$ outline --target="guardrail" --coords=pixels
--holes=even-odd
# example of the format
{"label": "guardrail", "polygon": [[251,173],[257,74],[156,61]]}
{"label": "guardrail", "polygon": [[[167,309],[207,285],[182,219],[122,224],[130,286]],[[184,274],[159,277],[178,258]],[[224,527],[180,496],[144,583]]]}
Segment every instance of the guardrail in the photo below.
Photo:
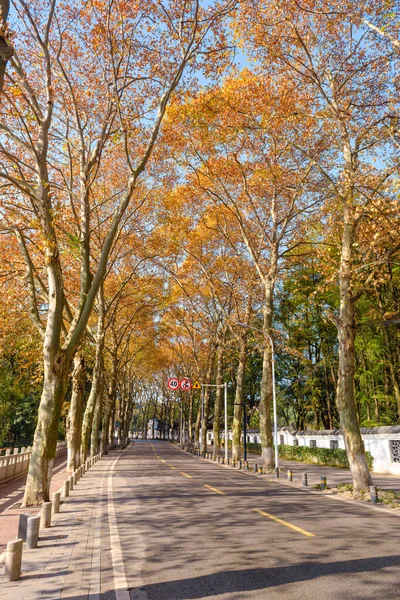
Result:
{"label": "guardrail", "polygon": [[[31,454],[31,447],[26,448],[22,447],[23,448],[5,449],[5,456],[0,456],[0,483],[6,483],[28,472]],[[67,446],[66,442],[57,442],[56,458],[66,455],[67,450]]]}

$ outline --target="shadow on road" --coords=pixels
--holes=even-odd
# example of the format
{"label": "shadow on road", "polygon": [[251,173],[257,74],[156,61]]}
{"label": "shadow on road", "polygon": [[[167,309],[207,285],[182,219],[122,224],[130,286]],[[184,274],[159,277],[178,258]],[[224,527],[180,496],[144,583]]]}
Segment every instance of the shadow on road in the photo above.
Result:
{"label": "shadow on road", "polygon": [[[231,571],[224,571],[202,576],[153,584],[141,587],[149,599],[192,600],[205,598],[230,593],[247,592],[271,588],[277,586],[310,580],[325,576],[345,574],[352,574],[375,571],[385,568],[400,565],[400,555],[369,558],[329,563],[315,562],[304,562],[294,565],[281,567],[250,569]],[[134,596],[134,588],[130,589]],[[387,598],[396,596],[389,596],[389,589]]]}

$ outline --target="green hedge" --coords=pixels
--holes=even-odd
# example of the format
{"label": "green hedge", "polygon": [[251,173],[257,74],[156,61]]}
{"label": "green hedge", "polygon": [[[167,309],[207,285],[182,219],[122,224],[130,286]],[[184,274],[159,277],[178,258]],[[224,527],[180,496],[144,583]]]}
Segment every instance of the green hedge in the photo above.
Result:
{"label": "green hedge", "polygon": [[[300,462],[314,463],[321,465],[345,468],[349,468],[348,458],[345,450],[341,449],[333,449],[313,447],[303,446],[292,446],[283,444],[278,446],[279,455],[282,459],[293,460]],[[247,443],[247,447],[248,451],[261,455],[261,444]],[[366,451],[366,455],[368,467],[372,472],[373,466],[373,458],[370,452]]]}

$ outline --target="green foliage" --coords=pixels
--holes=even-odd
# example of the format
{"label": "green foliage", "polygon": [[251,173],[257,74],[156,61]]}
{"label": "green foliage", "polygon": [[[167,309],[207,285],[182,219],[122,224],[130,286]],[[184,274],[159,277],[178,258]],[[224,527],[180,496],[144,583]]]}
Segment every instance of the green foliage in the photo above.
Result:
{"label": "green foliage", "polygon": [[[305,446],[291,446],[282,444],[278,446],[280,458],[302,462],[312,463],[327,466],[345,468],[349,468],[348,458],[345,450],[340,449],[317,448]],[[247,446],[248,451],[261,454],[261,444],[248,443]],[[371,471],[373,468],[373,458],[370,452],[366,451],[366,455],[368,467]]]}

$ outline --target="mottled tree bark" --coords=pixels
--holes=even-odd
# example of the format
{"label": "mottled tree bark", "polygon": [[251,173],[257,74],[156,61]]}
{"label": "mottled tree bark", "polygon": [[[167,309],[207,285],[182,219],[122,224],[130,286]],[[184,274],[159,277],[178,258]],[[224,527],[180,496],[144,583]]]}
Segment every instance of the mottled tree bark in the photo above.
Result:
{"label": "mottled tree bark", "polygon": [[358,423],[355,399],[355,386],[354,382],[355,362],[355,325],[354,304],[352,294],[352,256],[355,237],[355,226],[351,203],[348,198],[343,198],[343,229],[339,278],[340,292],[340,306],[338,328],[339,350],[339,360],[337,394],[337,404],[342,432],[343,434],[355,491],[367,488],[373,483],[366,461],[365,450]]}
{"label": "mottled tree bark", "polygon": [[[221,387],[216,387],[216,392],[214,408],[213,433],[214,435],[214,454],[219,456],[220,452],[220,424],[222,408],[223,388]],[[223,367],[223,363],[224,347],[223,340],[221,339],[218,347],[217,354],[217,361],[216,384],[218,386],[222,386]],[[224,441],[227,443],[227,440]]]}
{"label": "mottled tree bark", "polygon": [[85,383],[85,363],[83,355],[77,352],[73,360],[74,367],[72,377],[72,391],[70,407],[67,419],[67,431],[66,435],[68,451],[67,460],[67,472],[74,472],[80,465],[80,452],[82,428],[82,423]]}
{"label": "mottled tree bark", "polygon": [[103,381],[100,382],[95,406],[93,418],[91,431],[90,452],[90,456],[94,456],[98,454],[100,449],[99,439],[100,431],[101,417],[102,419],[103,402],[104,386]]}
{"label": "mottled tree bark", "polygon": [[268,279],[265,288],[265,297],[263,327],[265,333],[263,359],[262,380],[261,380],[259,412],[260,426],[260,434],[261,442],[263,467],[267,470],[273,470],[275,465],[273,445],[273,440],[271,418],[271,410],[273,399],[272,366],[272,349],[266,334],[271,334],[273,307],[273,296],[274,280]]}
{"label": "mottled tree bark", "polygon": [[85,463],[89,449],[90,436],[95,409],[99,398],[99,393],[102,387],[103,371],[104,326],[104,302],[102,289],[99,294],[98,309],[98,315],[96,339],[96,346],[95,363],[93,373],[92,384],[84,415],[82,427],[81,454],[81,462]]}
{"label": "mottled tree bark", "polygon": [[13,55],[13,48],[9,45],[7,41],[5,32],[6,32],[7,21],[9,10],[9,0],[0,0],[0,93],[2,92],[6,67],[8,61]]}
{"label": "mottled tree bark", "polygon": [[243,413],[243,388],[246,359],[246,334],[240,337],[239,359],[236,377],[236,385],[234,405],[234,409],[232,431],[232,436],[233,440],[232,445],[232,460],[240,460],[241,454],[241,437]]}
{"label": "mottled tree bark", "polygon": [[[207,452],[207,426],[209,414],[210,404],[210,388],[205,386],[204,393],[204,408],[203,417],[201,423],[202,452]],[[206,382],[208,385],[211,381],[216,348],[214,343],[212,345],[208,361],[208,365],[206,375]],[[201,405],[200,408],[201,411]]]}

